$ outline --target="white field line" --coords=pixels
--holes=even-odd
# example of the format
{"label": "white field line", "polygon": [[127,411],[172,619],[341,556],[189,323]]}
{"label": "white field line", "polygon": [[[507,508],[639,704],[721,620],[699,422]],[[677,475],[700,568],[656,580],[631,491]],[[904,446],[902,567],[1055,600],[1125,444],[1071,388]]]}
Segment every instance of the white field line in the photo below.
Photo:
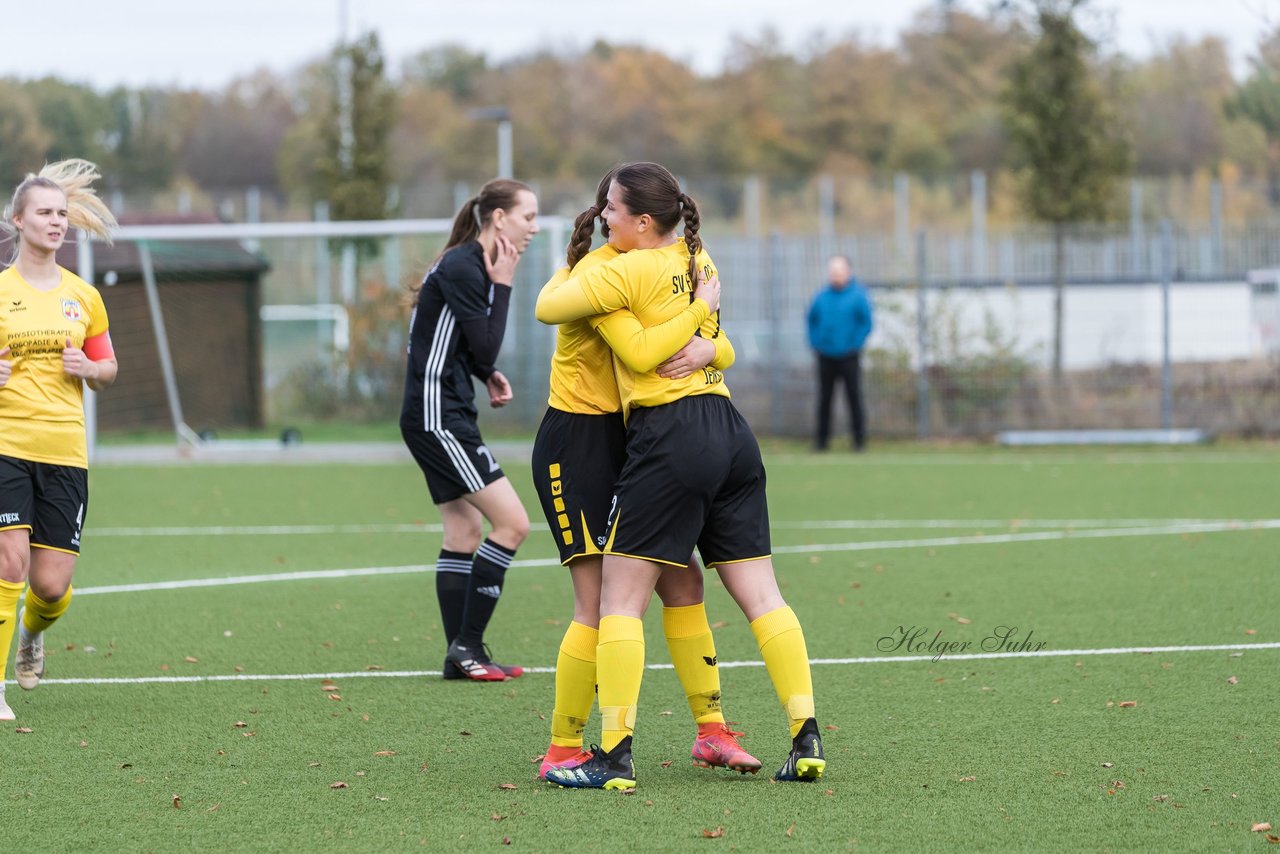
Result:
{"label": "white field line", "polygon": [[1264,452],[1202,451],[1195,452],[1141,451],[1122,451],[1099,453],[1060,454],[1005,451],[999,454],[911,454],[885,453],[853,454],[775,453],[766,456],[766,464],[781,464],[829,467],[833,466],[870,467],[885,465],[896,466],[931,466],[940,465],[963,466],[1017,466],[1021,467],[1107,465],[1236,464],[1248,465],[1280,463],[1280,454]]}
{"label": "white field line", "polygon": [[[1231,520],[1224,522],[1201,522],[1188,524],[1095,530],[1071,530],[878,541],[774,547],[774,554],[838,552],[1014,543],[1023,542],[1175,535],[1191,533],[1216,533],[1236,531],[1280,529],[1280,520],[1256,520],[1246,523]],[[434,565],[411,565],[307,571],[182,580],[76,588],[77,596],[224,586],[287,581],[333,579],[367,576],[409,574],[434,571]],[[557,559],[531,559],[512,562],[512,566],[525,568],[559,566]]]}
{"label": "white field line", "polygon": [[[770,527],[780,530],[877,529],[953,529],[993,528],[1008,529],[1113,528],[1186,524],[1231,523],[1246,527],[1265,520],[1219,519],[877,519],[773,521]],[[407,524],[377,523],[373,524],[201,526],[116,527],[92,528],[87,532],[93,537],[257,536],[428,533],[442,533],[444,527],[439,523]],[[547,530],[546,523],[533,523],[532,530]]]}
{"label": "white field line", "polygon": [[1195,533],[1215,533],[1252,530],[1280,529],[1280,520],[1268,520],[1258,520],[1245,524],[1234,522],[1207,522],[1173,525],[1162,525],[1094,530],[1068,530],[1005,534],[984,534],[968,536],[830,544],[816,544],[800,546],[778,546],[773,549],[774,554],[877,550],[884,549],[995,544],[1025,542],[1169,535]]}
{"label": "white field line", "polygon": [[[920,655],[813,659],[810,663],[815,666],[836,666],[930,662],[936,664],[951,660],[959,661],[1119,655],[1137,654],[1280,650],[1280,642],[1272,643],[1127,647],[1091,649],[1049,650],[943,655]],[[373,678],[407,678],[440,677],[441,670],[414,670],[410,671],[362,671],[296,674],[233,674],[192,676],[61,678],[43,679],[40,685],[123,685],[274,681],[308,681]],[[764,667],[761,661],[719,662],[721,668]],[[553,674],[555,667],[525,667],[527,674]],[[648,664],[646,670],[673,669],[671,664]]]}

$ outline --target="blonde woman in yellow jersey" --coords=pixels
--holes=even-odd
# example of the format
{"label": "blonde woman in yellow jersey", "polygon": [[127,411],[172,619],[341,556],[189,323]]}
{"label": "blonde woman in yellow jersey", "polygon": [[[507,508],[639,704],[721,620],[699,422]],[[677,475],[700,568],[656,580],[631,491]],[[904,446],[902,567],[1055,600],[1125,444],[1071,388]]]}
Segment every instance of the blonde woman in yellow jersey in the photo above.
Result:
{"label": "blonde woman in yellow jersey", "polygon": [[[631,745],[644,663],[643,616],[657,580],[666,568],[683,566],[695,544],[706,564],[715,566],[724,585],[748,618],[790,727],[791,751],[774,778],[783,781],[813,781],[822,776],[826,765],[816,720],[808,655],[801,626],[779,592],[771,560],[764,468],[752,431],[730,401],[721,371],[707,368],[675,381],[654,373],[630,371],[619,383],[628,424],[627,459],[617,485],[605,537],[597,662],[603,745],[581,766],[548,771],[547,779],[567,787],[628,789],[636,785]],[[657,164],[637,163],[615,169],[604,214],[615,247],[641,249],[544,288],[537,303],[538,320],[558,324],[629,308],[647,328],[691,309],[703,323],[717,307],[695,297],[698,279],[714,280],[716,271],[697,234],[699,218],[695,202],[681,191],[672,174]],[[686,224],[683,241],[674,233],[681,220]]]}
{"label": "blonde woman in yellow jersey", "polygon": [[45,672],[43,632],[66,611],[72,595],[71,582],[87,507],[87,453],[83,407],[83,383],[98,391],[115,381],[118,366],[109,340],[107,312],[97,289],[56,264],[56,253],[73,225],[106,239],[116,220],[90,187],[99,176],[95,165],[82,160],[68,160],[46,166],[38,175],[29,175],[17,188],[0,224],[17,242],[11,265],[0,274],[0,720],[15,720],[13,709],[5,702],[3,678],[17,621],[18,599],[28,579],[14,670],[20,688],[34,689]]}
{"label": "blonde woman in yellow jersey", "polygon": [[[645,329],[631,312],[624,310],[603,316],[578,320],[559,326],[552,362],[549,405],[532,450],[534,483],[563,564],[568,567],[574,590],[574,615],[559,648],[550,744],[541,764],[539,777],[554,768],[573,767],[591,758],[583,749],[583,730],[594,704],[604,530],[615,482],[625,460],[626,438],[611,346],[628,365],[678,379],[709,364],[722,371],[732,364],[734,354],[726,336],[700,338],[697,311],[685,311],[664,323]],[[744,773],[757,773],[761,763],[742,748],[724,720],[716,652],[705,610],[701,569],[693,559],[685,568],[664,573],[656,587],[663,604],[663,626],[671,658],[699,731],[691,752],[695,764],[705,767],[726,767]],[[622,252],[609,243],[589,252],[612,176],[606,175],[598,188],[597,203],[578,216],[565,267],[551,280],[556,283],[616,258]]]}

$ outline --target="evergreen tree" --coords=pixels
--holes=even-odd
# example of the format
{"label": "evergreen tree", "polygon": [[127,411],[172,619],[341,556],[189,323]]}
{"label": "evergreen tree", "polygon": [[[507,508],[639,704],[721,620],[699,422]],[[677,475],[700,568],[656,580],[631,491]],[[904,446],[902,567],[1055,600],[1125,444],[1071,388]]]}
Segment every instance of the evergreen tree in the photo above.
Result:
{"label": "evergreen tree", "polygon": [[1130,150],[1087,62],[1095,47],[1076,24],[1075,13],[1087,0],[1037,0],[1038,37],[1029,52],[1013,65],[1004,98],[1006,122],[1016,165],[1023,171],[1022,200],[1029,214],[1054,227],[1054,322],[1052,368],[1055,382],[1060,382],[1062,373],[1063,305],[1066,233],[1068,224],[1101,219],[1112,199],[1116,180],[1129,170]]}

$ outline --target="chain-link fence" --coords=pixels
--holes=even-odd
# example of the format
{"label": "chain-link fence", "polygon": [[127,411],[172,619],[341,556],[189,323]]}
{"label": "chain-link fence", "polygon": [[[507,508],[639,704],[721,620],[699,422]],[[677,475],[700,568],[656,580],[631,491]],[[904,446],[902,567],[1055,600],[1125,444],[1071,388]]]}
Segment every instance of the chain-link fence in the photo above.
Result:
{"label": "chain-link fence", "polygon": [[[803,437],[811,432],[815,406],[816,370],[805,336],[805,313],[822,282],[828,255],[845,254],[871,293],[877,320],[863,360],[871,437],[981,437],[1016,428],[1192,427],[1239,435],[1280,435],[1280,312],[1273,273],[1248,273],[1280,267],[1280,222],[1260,221],[1245,226],[1135,232],[1130,227],[1073,229],[1066,234],[1061,379],[1051,372],[1054,330],[1054,235],[1039,227],[980,235],[860,235],[716,237],[706,243],[723,280],[723,324],[739,356],[726,378],[738,404],[760,433]],[[135,248],[144,242],[151,250],[158,301],[173,350],[174,386],[188,405],[184,418],[196,429],[316,421],[393,420],[399,412],[409,294],[442,245],[446,219],[360,224],[126,226],[113,249],[97,246],[66,264],[95,279],[104,294],[122,364],[120,387],[103,396],[102,430],[163,426],[169,419],[158,374],[154,322],[141,297],[142,275]],[[545,406],[553,331],[535,322],[533,308],[538,289],[562,258],[568,223],[546,217],[543,231],[520,263],[500,365],[516,387],[515,405],[482,415],[488,432],[528,433],[536,427]],[[240,376],[256,404],[229,411],[214,404],[232,393],[218,383]],[[244,326],[243,337],[227,336],[228,324]]]}

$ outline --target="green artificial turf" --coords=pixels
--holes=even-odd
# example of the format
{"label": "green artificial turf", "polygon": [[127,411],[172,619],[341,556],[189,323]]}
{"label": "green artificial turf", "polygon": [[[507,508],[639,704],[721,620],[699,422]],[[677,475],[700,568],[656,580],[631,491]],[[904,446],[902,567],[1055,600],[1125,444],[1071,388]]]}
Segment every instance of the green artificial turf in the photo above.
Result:
{"label": "green artificial turf", "polygon": [[[1273,596],[1280,530],[1257,523],[1280,518],[1280,450],[1247,445],[1222,449],[1103,451],[894,450],[857,455],[768,454],[770,503],[779,583],[805,628],[829,767],[819,784],[775,784],[767,778],[786,756],[787,727],[748,626],[713,575],[707,585],[727,713],[766,770],[753,778],[689,766],[693,726],[665,650],[657,604],[646,621],[648,658],[635,741],[639,787],[634,794],[561,790],[534,779],[552,711],[555,651],[571,613],[571,589],[546,531],[536,528],[518,555],[488,637],[497,656],[532,668],[523,678],[493,685],[441,681],[442,637],[430,567],[441,544],[437,517],[413,465],[98,467],[91,473],[91,508],[71,611],[49,634],[48,682],[32,693],[7,686],[19,721],[0,727],[0,829],[6,850],[368,850],[491,848],[533,851],[720,850],[1241,850],[1270,847],[1257,822],[1280,824],[1280,688],[1275,677],[1280,648],[1234,648],[1280,641]],[[509,475],[538,519],[525,464],[503,460]],[[184,582],[173,589],[120,590],[120,586]],[[1037,651],[1040,656],[980,657],[990,652]]]}

